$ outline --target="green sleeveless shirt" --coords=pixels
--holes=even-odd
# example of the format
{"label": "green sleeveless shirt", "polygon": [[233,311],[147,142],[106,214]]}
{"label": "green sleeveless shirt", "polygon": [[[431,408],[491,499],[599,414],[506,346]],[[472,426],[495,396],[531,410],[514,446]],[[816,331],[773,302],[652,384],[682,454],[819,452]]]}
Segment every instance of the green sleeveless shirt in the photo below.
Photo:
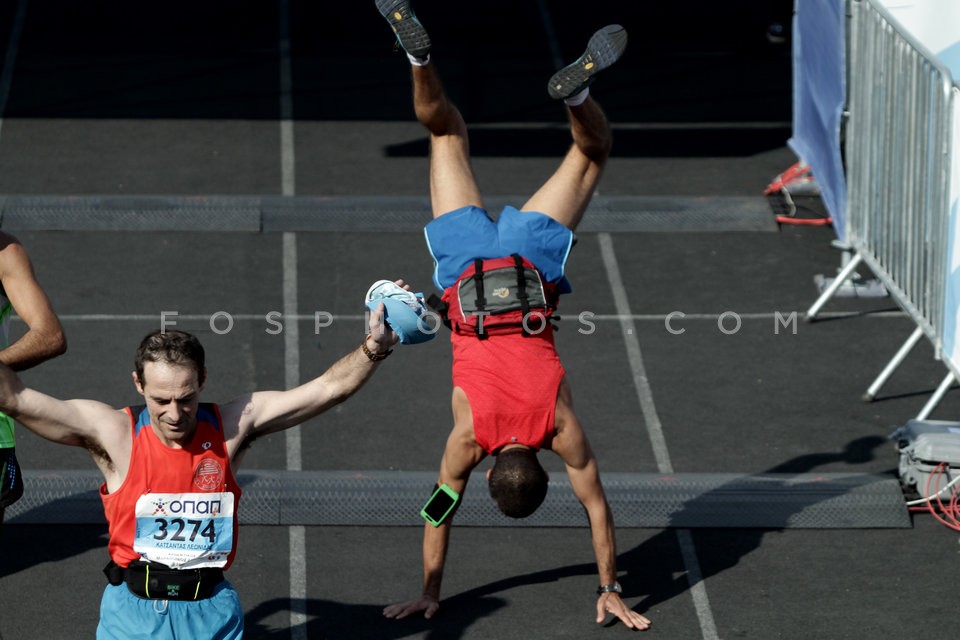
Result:
{"label": "green sleeveless shirt", "polygon": [[[13,313],[13,307],[0,288],[0,349],[8,347],[9,322]],[[15,446],[14,429],[14,421],[8,416],[0,412],[0,448],[11,448]]]}

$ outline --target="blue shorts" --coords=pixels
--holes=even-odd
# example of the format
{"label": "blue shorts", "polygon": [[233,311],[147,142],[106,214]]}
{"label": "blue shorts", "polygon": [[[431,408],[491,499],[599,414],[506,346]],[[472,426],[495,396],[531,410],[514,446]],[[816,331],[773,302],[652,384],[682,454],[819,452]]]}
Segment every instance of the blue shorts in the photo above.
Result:
{"label": "blue shorts", "polygon": [[96,634],[97,640],[191,640],[195,639],[214,640],[238,640],[243,637],[244,615],[237,593],[229,582],[225,580],[214,589],[211,598],[193,601],[154,600],[140,598],[129,591],[125,584],[107,586],[102,597],[99,622]]}
{"label": "blue shorts", "polygon": [[570,292],[571,288],[564,275],[565,265],[576,238],[571,230],[547,215],[536,212],[521,212],[513,207],[506,206],[495,223],[485,210],[470,205],[444,214],[428,223],[424,229],[428,249],[435,262],[433,281],[438,288],[445,289],[453,285],[463,271],[477,259],[495,259],[518,253],[536,266],[547,282],[559,282],[561,294]]}

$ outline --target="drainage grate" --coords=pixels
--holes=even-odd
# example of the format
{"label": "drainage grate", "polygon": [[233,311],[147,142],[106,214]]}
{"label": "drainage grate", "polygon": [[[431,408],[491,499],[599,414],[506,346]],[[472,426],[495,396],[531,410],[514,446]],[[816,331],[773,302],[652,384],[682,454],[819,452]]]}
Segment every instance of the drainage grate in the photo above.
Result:
{"label": "drainage grate", "polygon": [[[421,232],[431,215],[429,199],[424,197],[353,196],[349,197],[215,196],[39,196],[21,195],[2,197],[2,227],[14,230],[53,230],[214,231]],[[595,197],[578,231],[585,232],[711,231],[777,231],[777,226],[769,204],[763,197]],[[525,197],[494,196],[484,199],[491,213],[495,217],[505,204],[521,206]]]}
{"label": "drainage grate", "polygon": [[[677,474],[605,473],[602,480],[619,528],[908,528],[912,527],[898,480],[892,476],[863,474]],[[370,471],[241,471],[237,477],[243,488],[240,524],[257,525],[423,526],[418,512],[435,485],[436,472]],[[100,477],[97,471],[25,471],[25,496],[6,510],[8,524],[101,524],[105,522],[98,493]],[[517,521],[500,514],[486,492],[484,479],[477,474],[457,515],[457,526],[510,527],[587,527],[585,515],[566,478],[551,481],[547,499],[532,517]]]}

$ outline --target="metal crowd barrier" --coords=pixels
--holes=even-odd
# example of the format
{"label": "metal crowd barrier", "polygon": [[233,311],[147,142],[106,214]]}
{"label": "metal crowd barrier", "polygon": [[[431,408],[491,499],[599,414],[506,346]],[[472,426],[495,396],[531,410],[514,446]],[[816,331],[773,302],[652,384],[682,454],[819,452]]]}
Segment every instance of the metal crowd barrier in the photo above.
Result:
{"label": "metal crowd barrier", "polygon": [[[932,342],[937,355],[942,347],[947,270],[951,164],[952,108],[958,94],[949,70],[919,42],[905,32],[883,7],[872,0],[849,0],[847,120],[844,156],[847,184],[846,237],[854,255],[806,314],[811,319],[861,262],[867,265],[918,327],[866,392],[864,400],[870,400],[923,334]],[[925,419],[955,379],[950,372],[917,418]]]}

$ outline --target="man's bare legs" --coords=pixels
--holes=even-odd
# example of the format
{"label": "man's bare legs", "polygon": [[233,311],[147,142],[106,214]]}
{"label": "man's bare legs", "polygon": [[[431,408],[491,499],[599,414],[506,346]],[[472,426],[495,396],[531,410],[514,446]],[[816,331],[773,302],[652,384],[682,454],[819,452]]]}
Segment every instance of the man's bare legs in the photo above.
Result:
{"label": "man's bare legs", "polygon": [[[420,66],[411,65],[416,118],[430,132],[430,186],[433,217],[470,205],[484,208],[482,198],[471,167],[467,127],[459,111],[447,97],[433,63]],[[573,230],[578,225],[598,184],[612,145],[612,135],[607,118],[599,104],[588,95],[581,104],[567,107],[573,143],[557,171],[523,206],[520,210],[542,212]]]}
{"label": "man's bare legs", "polygon": [[[596,73],[615,63],[626,47],[627,33],[620,25],[607,25],[593,34],[582,56],[553,75],[548,83],[548,94],[557,99],[563,99],[567,106],[573,143],[557,171],[523,206],[520,210],[542,212],[573,230],[577,227],[598,184],[612,144],[612,137],[608,121],[600,106],[590,97],[588,87]],[[377,0],[378,10],[387,20],[410,59],[415,113],[418,120],[430,133],[430,188],[433,218],[469,205],[485,208],[471,167],[467,127],[460,113],[446,95],[435,67],[429,60],[430,39],[407,0]]]}
{"label": "man's bare legs", "polygon": [[433,217],[470,205],[483,208],[483,203],[470,163],[468,134],[466,125],[457,107],[447,98],[433,63],[428,63],[421,66],[411,65],[413,85],[414,106],[417,119],[430,132],[430,189]]}
{"label": "man's bare legs", "polygon": [[436,68],[430,61],[431,39],[416,15],[409,0],[376,0],[377,9],[387,21],[411,63],[414,108],[418,121],[430,132],[430,187],[433,217],[470,205],[483,208],[482,200],[470,164],[468,136],[466,126],[459,111],[446,96]]}
{"label": "man's bare legs", "polygon": [[592,35],[583,54],[577,60],[556,72],[548,81],[547,89],[550,96],[564,101],[567,106],[573,144],[556,172],[523,206],[522,210],[544,213],[573,230],[577,227],[594,193],[611,149],[612,137],[608,121],[600,106],[590,97],[588,88],[597,73],[615,63],[626,49],[627,34],[621,25],[611,24],[600,29]]}
{"label": "man's bare legs", "polygon": [[573,143],[558,169],[523,206],[520,210],[540,212],[549,216],[573,230],[577,227],[596,189],[612,145],[612,135],[606,116],[597,102],[588,96],[581,105],[567,107]]}

